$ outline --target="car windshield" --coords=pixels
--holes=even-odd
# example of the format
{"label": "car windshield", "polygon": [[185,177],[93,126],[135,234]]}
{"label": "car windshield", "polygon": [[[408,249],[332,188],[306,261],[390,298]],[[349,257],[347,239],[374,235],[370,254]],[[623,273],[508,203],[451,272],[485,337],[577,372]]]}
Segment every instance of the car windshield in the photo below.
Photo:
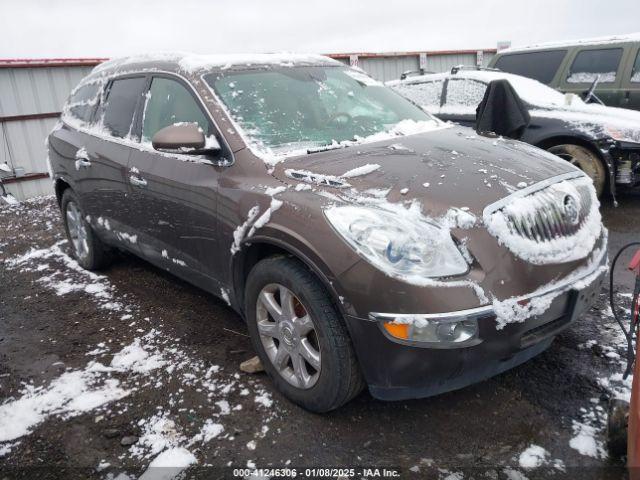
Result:
{"label": "car windshield", "polygon": [[341,142],[358,140],[388,131],[404,120],[420,122],[425,131],[424,121],[432,128],[439,128],[439,121],[415,105],[360,71],[348,68],[320,66],[286,67],[265,70],[225,71],[208,74],[205,79],[225,105],[233,119],[255,145],[277,154],[321,147]]}

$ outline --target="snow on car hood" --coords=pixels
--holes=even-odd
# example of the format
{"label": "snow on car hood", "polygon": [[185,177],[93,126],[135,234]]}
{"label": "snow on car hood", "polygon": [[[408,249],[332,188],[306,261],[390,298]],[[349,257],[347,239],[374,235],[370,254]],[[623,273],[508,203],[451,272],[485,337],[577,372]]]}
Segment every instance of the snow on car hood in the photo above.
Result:
{"label": "snow on car hood", "polygon": [[287,183],[297,185],[296,190],[307,190],[309,186],[324,196],[364,195],[384,197],[391,202],[408,202],[420,200],[424,214],[435,217],[443,215],[452,207],[463,208],[480,217],[484,207],[520,189],[548,178],[577,170],[571,165],[544,151],[518,141],[480,136],[470,129],[457,127],[442,130],[437,134],[420,134],[311,154],[286,160],[275,167],[272,174]]}
{"label": "snow on car hood", "polygon": [[620,140],[640,143],[640,112],[626,109],[605,106],[597,104],[587,104],[581,102],[564,108],[550,109],[543,108],[530,110],[530,116],[556,119],[570,123],[577,129],[595,139],[610,137]]}

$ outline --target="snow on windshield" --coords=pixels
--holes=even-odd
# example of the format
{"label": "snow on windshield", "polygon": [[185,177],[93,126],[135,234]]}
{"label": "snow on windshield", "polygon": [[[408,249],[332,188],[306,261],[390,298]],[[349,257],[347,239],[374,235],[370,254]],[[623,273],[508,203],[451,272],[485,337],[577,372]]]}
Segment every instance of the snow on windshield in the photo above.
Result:
{"label": "snow on windshield", "polygon": [[309,66],[305,67],[219,72],[206,75],[205,79],[222,103],[253,151],[272,164],[287,156],[305,154],[309,150],[327,147],[334,148],[370,141],[377,141],[392,137],[429,131],[444,127],[441,122],[385,87],[361,71],[335,67]]}

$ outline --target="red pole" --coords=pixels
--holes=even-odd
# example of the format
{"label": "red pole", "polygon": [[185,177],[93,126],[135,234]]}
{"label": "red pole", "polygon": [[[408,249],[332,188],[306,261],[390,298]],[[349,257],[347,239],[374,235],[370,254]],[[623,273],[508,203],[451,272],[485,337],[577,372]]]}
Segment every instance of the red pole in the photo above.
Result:
{"label": "red pole", "polygon": [[640,342],[637,342],[637,351],[633,382],[632,387],[632,394],[629,412],[628,441],[628,466],[630,473],[630,480],[640,480]]}

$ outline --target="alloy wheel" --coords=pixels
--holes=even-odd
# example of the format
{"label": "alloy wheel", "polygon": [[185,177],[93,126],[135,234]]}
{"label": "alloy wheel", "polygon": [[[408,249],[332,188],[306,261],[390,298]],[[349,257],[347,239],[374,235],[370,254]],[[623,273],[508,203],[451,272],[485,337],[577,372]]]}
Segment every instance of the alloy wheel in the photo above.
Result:
{"label": "alloy wheel", "polygon": [[317,333],[313,321],[306,308],[293,292],[284,286],[276,283],[265,285],[258,296],[256,321],[261,342],[269,359],[278,373],[290,384],[301,389],[309,389],[317,382],[321,369],[321,357]]}
{"label": "alloy wheel", "polygon": [[69,234],[76,256],[81,259],[85,259],[89,255],[88,234],[85,222],[83,221],[81,212],[76,203],[71,201],[67,204],[66,213],[67,226]]}

